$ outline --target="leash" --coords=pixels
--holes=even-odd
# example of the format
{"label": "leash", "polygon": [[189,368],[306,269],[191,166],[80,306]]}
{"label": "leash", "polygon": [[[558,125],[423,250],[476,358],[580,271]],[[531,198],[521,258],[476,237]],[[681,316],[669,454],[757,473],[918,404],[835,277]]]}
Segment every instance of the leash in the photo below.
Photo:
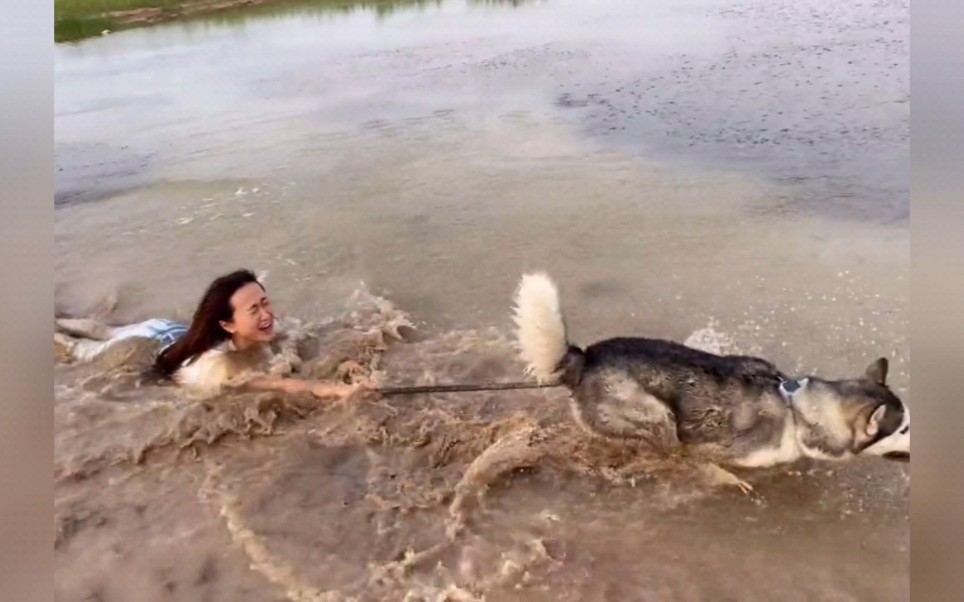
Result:
{"label": "leash", "polygon": [[431,393],[466,392],[512,390],[552,388],[562,386],[561,384],[539,384],[528,382],[509,382],[505,383],[493,383],[438,385],[387,387],[382,387],[375,389],[380,395],[385,396]]}

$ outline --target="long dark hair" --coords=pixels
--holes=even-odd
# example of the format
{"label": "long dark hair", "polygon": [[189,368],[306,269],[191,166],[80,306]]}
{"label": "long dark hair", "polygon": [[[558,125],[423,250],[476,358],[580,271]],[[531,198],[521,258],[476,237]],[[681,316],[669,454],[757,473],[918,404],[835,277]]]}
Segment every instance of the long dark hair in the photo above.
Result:
{"label": "long dark hair", "polygon": [[188,332],[172,345],[159,354],[154,363],[154,372],[160,377],[169,378],[187,361],[192,361],[200,355],[228,339],[230,335],[221,325],[221,321],[232,321],[234,310],[230,301],[235,292],[245,285],[253,282],[264,288],[253,272],[245,268],[220,277],[213,281],[206,290],[195,312]]}

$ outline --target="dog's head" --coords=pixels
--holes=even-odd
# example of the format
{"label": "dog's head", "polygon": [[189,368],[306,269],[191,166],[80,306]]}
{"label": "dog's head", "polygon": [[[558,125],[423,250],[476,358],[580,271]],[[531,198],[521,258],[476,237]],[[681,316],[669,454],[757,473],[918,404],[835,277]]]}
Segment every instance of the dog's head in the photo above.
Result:
{"label": "dog's head", "polygon": [[781,394],[794,411],[798,426],[798,439],[806,456],[824,459],[838,459],[860,455],[876,455],[890,459],[910,461],[910,416],[908,408],[886,385],[888,362],[883,357],[871,364],[861,377],[834,381],[811,377],[783,383],[780,387]]}

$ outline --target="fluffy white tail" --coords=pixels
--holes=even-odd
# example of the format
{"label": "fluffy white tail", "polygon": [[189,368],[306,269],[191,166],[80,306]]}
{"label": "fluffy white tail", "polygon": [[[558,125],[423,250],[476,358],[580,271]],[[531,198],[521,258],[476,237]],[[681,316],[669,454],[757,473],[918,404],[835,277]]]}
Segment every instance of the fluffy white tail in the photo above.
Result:
{"label": "fluffy white tail", "polygon": [[526,366],[526,373],[535,377],[539,383],[546,383],[552,380],[559,368],[560,361],[566,356],[568,341],[564,318],[560,305],[559,293],[555,284],[546,273],[532,273],[523,275],[515,296],[514,319],[517,329],[517,338],[520,355]]}

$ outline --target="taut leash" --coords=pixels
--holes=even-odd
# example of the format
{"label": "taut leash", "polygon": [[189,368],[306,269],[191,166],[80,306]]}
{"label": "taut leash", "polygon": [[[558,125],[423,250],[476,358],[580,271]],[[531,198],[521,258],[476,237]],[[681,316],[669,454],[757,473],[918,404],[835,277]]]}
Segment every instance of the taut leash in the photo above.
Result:
{"label": "taut leash", "polygon": [[559,384],[539,384],[528,382],[507,382],[503,383],[458,384],[444,385],[406,386],[392,387],[380,387],[374,390],[382,396],[431,393],[469,392],[508,390],[535,389],[550,388],[563,386]]}

